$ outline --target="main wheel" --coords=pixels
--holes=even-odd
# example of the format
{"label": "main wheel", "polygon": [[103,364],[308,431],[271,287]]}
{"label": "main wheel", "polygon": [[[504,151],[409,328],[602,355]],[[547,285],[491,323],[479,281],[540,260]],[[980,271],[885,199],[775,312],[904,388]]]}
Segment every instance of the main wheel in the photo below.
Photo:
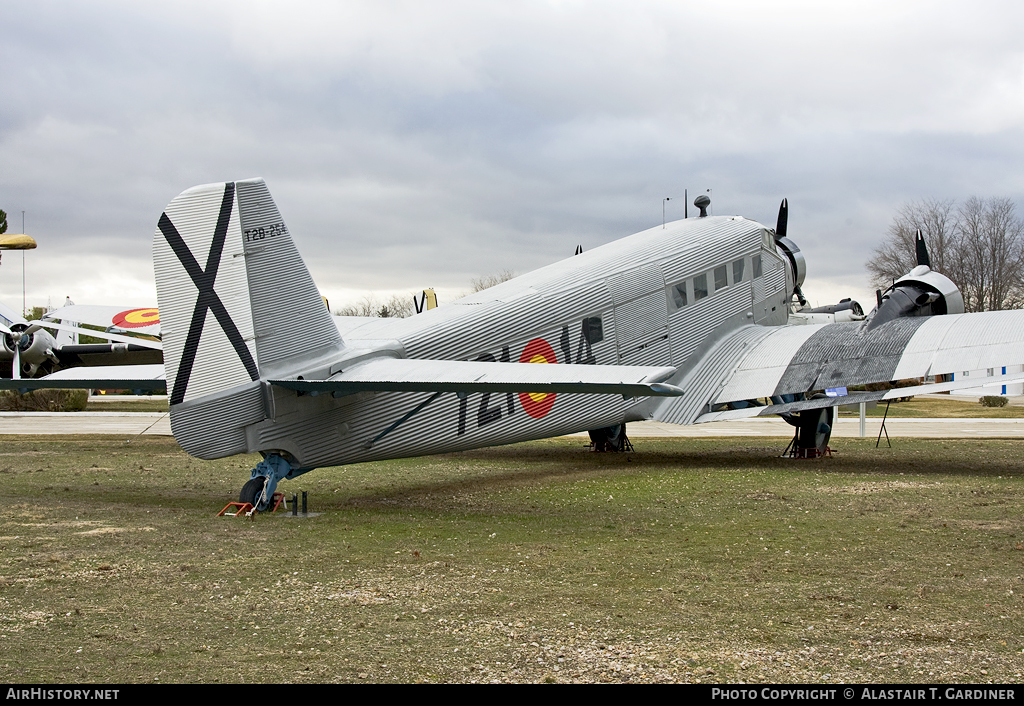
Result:
{"label": "main wheel", "polygon": [[823,409],[805,410],[799,414],[798,448],[805,450],[816,449],[818,455],[823,454],[827,447],[831,434],[834,416],[834,407],[821,408]]}
{"label": "main wheel", "polygon": [[262,495],[267,479],[264,475],[251,479],[244,485],[239,494],[239,502],[251,504],[259,510],[266,509],[258,506],[258,502]]}
{"label": "main wheel", "polygon": [[623,450],[623,437],[624,425],[620,424],[594,430],[588,432],[595,451],[600,452],[615,452]]}

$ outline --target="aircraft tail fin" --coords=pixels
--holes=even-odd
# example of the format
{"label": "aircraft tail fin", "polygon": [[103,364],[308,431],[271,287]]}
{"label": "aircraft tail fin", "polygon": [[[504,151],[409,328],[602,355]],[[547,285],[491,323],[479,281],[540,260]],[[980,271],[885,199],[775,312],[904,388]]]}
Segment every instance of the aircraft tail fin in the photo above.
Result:
{"label": "aircraft tail fin", "polygon": [[218,457],[244,451],[244,426],[264,418],[264,405],[261,378],[287,375],[289,370],[330,356],[344,345],[339,333],[262,179],[193,186],[171,201],[160,218],[154,238],[153,253],[172,427],[185,450],[203,449],[202,457]]}

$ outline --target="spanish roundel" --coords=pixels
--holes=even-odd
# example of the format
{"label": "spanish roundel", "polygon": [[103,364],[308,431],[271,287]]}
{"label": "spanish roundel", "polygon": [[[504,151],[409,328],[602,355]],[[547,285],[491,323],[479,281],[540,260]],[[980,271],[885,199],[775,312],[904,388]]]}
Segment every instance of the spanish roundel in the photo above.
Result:
{"label": "spanish roundel", "polygon": [[[520,404],[529,416],[539,419],[547,415],[554,403],[556,395],[552,393],[519,393]],[[522,363],[533,363],[558,364],[554,351],[547,341],[541,338],[536,338],[528,342],[518,361]]]}
{"label": "spanish roundel", "polygon": [[117,314],[112,317],[112,324],[117,327],[127,329],[144,327],[160,323],[158,309],[154,308],[141,308],[124,311]]}

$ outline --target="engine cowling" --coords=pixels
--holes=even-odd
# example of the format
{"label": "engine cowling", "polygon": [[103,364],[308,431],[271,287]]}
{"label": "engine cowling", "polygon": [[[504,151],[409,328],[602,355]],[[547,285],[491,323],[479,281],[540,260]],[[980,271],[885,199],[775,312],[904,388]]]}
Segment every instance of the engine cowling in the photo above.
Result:
{"label": "engine cowling", "polygon": [[47,332],[40,330],[30,331],[28,325],[24,323],[15,323],[10,328],[11,333],[4,333],[0,338],[0,360],[13,362],[15,346],[18,348],[18,358],[20,362],[20,376],[25,377],[33,377],[42,365],[48,361],[57,361],[56,357],[53,353],[54,340]]}
{"label": "engine cowling", "polygon": [[926,316],[964,313],[964,303],[962,294],[953,282],[947,277],[930,269],[927,264],[920,264],[898,280],[883,293],[879,293],[877,306],[868,315],[863,325],[863,331],[869,331],[886,322],[899,318],[917,316]]}

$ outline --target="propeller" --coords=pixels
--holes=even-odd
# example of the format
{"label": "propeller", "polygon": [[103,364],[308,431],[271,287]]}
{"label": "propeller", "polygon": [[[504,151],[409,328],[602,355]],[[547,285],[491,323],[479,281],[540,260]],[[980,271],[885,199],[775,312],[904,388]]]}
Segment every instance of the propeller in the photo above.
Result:
{"label": "propeller", "polygon": [[4,324],[0,323],[0,331],[10,338],[13,357],[12,364],[12,379],[21,379],[21,342],[25,332],[24,326],[19,324],[15,326],[17,330],[11,329]]}
{"label": "propeller", "polygon": [[788,224],[788,201],[785,197],[781,203],[778,215],[775,236],[776,240],[786,237]]}
{"label": "propeller", "polygon": [[915,242],[917,262],[917,266],[924,265],[930,267],[930,259],[926,243],[921,230],[919,228],[916,232]]}
{"label": "propeller", "polygon": [[806,276],[806,266],[804,258],[797,245],[787,238],[788,222],[788,199],[784,198],[780,205],[774,237],[774,241],[785,254],[791,263],[794,285],[793,292],[801,306],[807,306],[807,301],[802,292],[801,286]]}
{"label": "propeller", "polygon": [[[18,322],[9,327],[0,323],[0,333],[4,334],[12,351],[12,379],[20,379],[22,375],[22,364],[23,354],[34,346],[35,338],[34,334],[42,328],[37,322]],[[30,366],[33,371],[38,366],[37,355],[30,358]],[[56,360],[48,346],[43,354],[52,359]]]}

